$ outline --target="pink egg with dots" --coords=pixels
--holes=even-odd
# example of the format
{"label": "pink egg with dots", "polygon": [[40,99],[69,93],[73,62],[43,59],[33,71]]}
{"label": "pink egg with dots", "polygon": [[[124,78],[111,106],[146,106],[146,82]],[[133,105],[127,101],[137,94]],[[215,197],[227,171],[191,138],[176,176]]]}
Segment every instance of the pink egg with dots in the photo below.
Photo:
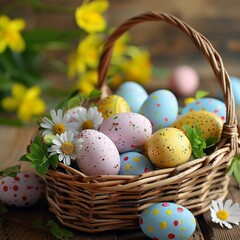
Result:
{"label": "pink egg with dots", "polygon": [[44,182],[40,177],[33,173],[21,173],[23,172],[16,174],[16,177],[4,177],[0,179],[0,203],[4,205],[12,206],[17,207],[26,207],[31,206],[35,204],[44,196],[46,187]]}
{"label": "pink egg with dots", "polygon": [[199,85],[199,76],[195,69],[190,66],[184,65],[180,66],[179,66],[172,70],[169,80],[169,86],[170,90],[174,92],[177,95],[182,97],[186,97],[193,96]]}
{"label": "pink egg with dots", "polygon": [[152,205],[143,211],[140,216],[139,221],[140,226],[145,235],[146,235],[152,239],[164,240],[179,239],[187,239],[194,233],[196,226],[196,222],[195,218],[191,212],[186,208],[180,205],[174,203],[166,202],[161,202]]}
{"label": "pink egg with dots", "polygon": [[83,146],[82,150],[78,153],[76,161],[77,164],[80,169],[80,171],[87,175],[115,175],[119,173],[120,167],[120,156],[118,151],[114,143],[104,134],[96,130],[91,129],[87,129],[82,131],[78,136],[78,137],[83,139]]}

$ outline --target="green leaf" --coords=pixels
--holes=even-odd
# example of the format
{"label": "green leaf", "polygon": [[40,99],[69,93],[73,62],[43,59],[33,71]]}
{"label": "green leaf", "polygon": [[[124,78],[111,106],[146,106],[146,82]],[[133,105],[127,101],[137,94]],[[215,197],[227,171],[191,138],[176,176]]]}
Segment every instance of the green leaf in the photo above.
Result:
{"label": "green leaf", "polygon": [[0,176],[4,176],[5,178],[5,176],[14,177],[20,172],[20,167],[21,169],[20,165],[14,165],[16,166],[9,167],[5,169],[2,171],[0,171]]}
{"label": "green leaf", "polygon": [[4,215],[7,211],[7,208],[4,206],[0,204],[0,216]]}
{"label": "green leaf", "polygon": [[19,160],[20,161],[31,162],[31,160],[26,156],[29,154],[25,154],[21,156]]}
{"label": "green leaf", "polygon": [[215,145],[219,140],[219,138],[215,137],[210,137],[205,140],[206,142],[206,146],[207,148]]}
{"label": "green leaf", "polygon": [[197,99],[200,99],[210,94],[209,93],[209,92],[202,90],[198,90],[195,95],[196,100]]}
{"label": "green leaf", "polygon": [[67,108],[73,108],[77,106],[80,106],[81,104],[80,98],[77,96],[76,96],[72,98],[67,102]]}
{"label": "green leaf", "polygon": [[49,162],[53,167],[57,167],[58,165],[58,161],[59,163],[58,158],[58,156],[59,155],[55,154],[53,155],[49,158]]}
{"label": "green leaf", "polygon": [[69,230],[68,229],[59,227],[54,221],[50,220],[47,224],[47,226],[50,226],[50,232],[58,239],[64,239],[66,237],[73,237],[73,233]]}
{"label": "green leaf", "polygon": [[185,125],[184,124],[183,128],[185,131],[190,142],[192,147],[193,157],[196,158],[200,158],[204,156],[205,156],[204,149],[205,149],[207,145],[205,141],[202,136],[202,134],[199,128],[195,125],[194,128],[189,127],[191,126]]}
{"label": "green leaf", "polygon": [[92,99],[96,99],[100,97],[102,93],[100,90],[95,89],[91,91],[89,95],[89,98]]}

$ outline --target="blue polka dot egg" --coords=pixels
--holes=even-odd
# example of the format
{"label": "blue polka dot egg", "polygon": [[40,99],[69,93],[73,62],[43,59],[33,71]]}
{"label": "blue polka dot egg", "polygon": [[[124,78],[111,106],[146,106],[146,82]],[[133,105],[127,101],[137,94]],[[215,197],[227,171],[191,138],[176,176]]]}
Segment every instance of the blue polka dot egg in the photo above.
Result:
{"label": "blue polka dot egg", "polygon": [[174,203],[166,202],[162,202],[153,205],[143,211],[140,216],[139,220],[140,226],[145,235],[146,235],[152,239],[157,240],[181,240],[189,238],[195,230],[196,226],[196,221],[194,216],[189,210],[184,207]]}
{"label": "blue polka dot egg", "polygon": [[155,168],[149,159],[140,153],[136,152],[125,152],[120,155],[120,160],[121,164],[120,165],[120,169],[119,174],[122,175],[137,175],[141,174],[154,170]]}

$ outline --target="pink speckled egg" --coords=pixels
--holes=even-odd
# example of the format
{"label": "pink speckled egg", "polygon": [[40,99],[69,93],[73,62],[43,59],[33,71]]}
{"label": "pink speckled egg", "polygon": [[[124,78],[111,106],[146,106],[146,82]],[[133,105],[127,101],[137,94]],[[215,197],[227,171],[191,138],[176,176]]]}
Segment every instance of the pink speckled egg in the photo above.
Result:
{"label": "pink speckled egg", "polygon": [[44,195],[45,189],[45,184],[43,180],[38,176],[32,173],[18,173],[15,178],[11,177],[4,177],[0,179],[0,203],[5,205],[19,207],[27,207],[33,205],[38,202],[43,195]]}
{"label": "pink speckled egg", "polygon": [[78,137],[83,139],[83,147],[82,151],[78,155],[76,161],[77,165],[84,174],[89,175],[115,175],[119,173],[120,167],[120,156],[118,151],[116,147],[112,141],[104,134],[96,130],[91,129],[87,129],[82,131],[78,136]]}
{"label": "pink speckled egg", "polygon": [[169,82],[169,88],[177,95],[184,97],[188,97],[193,95],[197,89],[199,85],[199,78],[198,74],[195,69],[191,67],[186,65],[182,65],[175,68],[170,75]]}
{"label": "pink speckled egg", "polygon": [[150,137],[152,133],[152,126],[150,121],[146,117],[142,115],[137,113],[130,112],[128,113],[120,113],[112,116],[104,120],[100,126],[98,130],[106,135],[113,141],[117,148],[120,153],[134,150],[144,145],[145,143]]}

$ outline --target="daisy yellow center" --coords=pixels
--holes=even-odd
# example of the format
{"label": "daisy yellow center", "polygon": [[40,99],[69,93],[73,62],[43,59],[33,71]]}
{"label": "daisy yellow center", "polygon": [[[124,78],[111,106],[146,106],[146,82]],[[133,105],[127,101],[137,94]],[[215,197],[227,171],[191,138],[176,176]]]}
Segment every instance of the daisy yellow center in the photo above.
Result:
{"label": "daisy yellow center", "polygon": [[64,124],[60,123],[56,123],[53,128],[54,135],[55,134],[60,134],[65,132],[65,128]]}
{"label": "daisy yellow center", "polygon": [[93,125],[94,126],[92,121],[91,120],[87,120],[83,122],[82,127],[83,130],[88,129],[93,129]]}
{"label": "daisy yellow center", "polygon": [[217,216],[220,220],[225,221],[228,219],[228,212],[225,210],[220,210],[217,212]]}
{"label": "daisy yellow center", "polygon": [[61,147],[61,149],[64,154],[69,155],[73,154],[75,150],[75,147],[73,143],[68,141],[67,141],[63,143]]}

